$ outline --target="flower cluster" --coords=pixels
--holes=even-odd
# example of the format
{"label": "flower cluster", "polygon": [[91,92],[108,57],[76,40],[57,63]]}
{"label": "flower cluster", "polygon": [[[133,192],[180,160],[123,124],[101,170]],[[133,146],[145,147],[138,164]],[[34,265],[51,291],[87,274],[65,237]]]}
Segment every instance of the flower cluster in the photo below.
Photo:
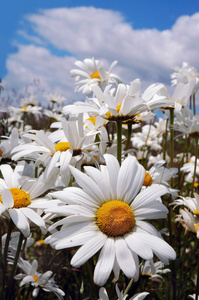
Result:
{"label": "flower cluster", "polygon": [[[197,71],[187,64],[180,68],[176,68],[172,83],[176,86],[171,98],[164,84],[160,83],[152,84],[142,92],[140,79],[133,79],[129,85],[123,83],[118,75],[112,73],[112,69],[118,62],[114,61],[107,72],[101,61],[89,58],[75,63],[78,68],[71,70],[71,75],[75,77],[76,91],[86,95],[86,100],[67,105],[65,97],[56,93],[44,94],[49,103],[49,109],[43,108],[35,95],[24,96],[20,101],[19,107],[9,106],[6,116],[2,114],[0,152],[1,159],[0,172],[0,216],[2,227],[1,251],[2,259],[1,285],[4,299],[12,299],[13,295],[18,295],[18,300],[28,296],[50,298],[55,296],[59,299],[110,299],[153,299],[162,297],[163,290],[168,299],[184,299],[190,291],[198,297],[199,281],[192,290],[190,281],[187,289],[181,289],[183,264],[188,254],[194,251],[193,245],[199,239],[198,150],[198,117],[194,100],[193,111],[186,106],[190,98],[195,99],[199,77]],[[184,236],[184,227],[188,242],[182,246],[181,236]],[[172,262],[177,258],[182,262],[179,268]]]}

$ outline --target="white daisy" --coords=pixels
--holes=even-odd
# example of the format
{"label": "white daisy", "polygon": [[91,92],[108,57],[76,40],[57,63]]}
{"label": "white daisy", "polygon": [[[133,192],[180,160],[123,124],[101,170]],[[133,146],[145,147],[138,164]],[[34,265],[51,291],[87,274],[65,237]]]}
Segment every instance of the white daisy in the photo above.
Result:
{"label": "white daisy", "polygon": [[39,178],[35,179],[29,178],[23,175],[23,173],[25,162],[20,162],[13,171],[10,165],[1,165],[0,168],[3,178],[0,179],[0,214],[7,218],[11,218],[13,222],[16,226],[23,234],[27,238],[30,234],[30,221],[39,226],[43,232],[46,232],[46,228],[44,220],[40,216],[36,211],[38,209],[42,209],[47,208],[50,204],[47,198],[41,196],[53,185],[53,184],[57,176],[57,170],[52,163]]}
{"label": "white daisy", "polygon": [[51,271],[46,271],[46,272],[42,274],[37,271],[38,265],[38,263],[36,259],[33,260],[32,264],[31,264],[27,261],[21,258],[20,258],[17,265],[18,265],[19,269],[23,271],[23,273],[17,274],[14,278],[17,280],[21,280],[20,284],[20,288],[21,287],[26,284],[29,283],[34,287],[32,294],[33,297],[37,297],[39,292],[40,288],[47,292],[52,292],[56,295],[58,299],[62,300],[65,295],[65,293],[59,288],[54,279],[52,276],[53,272]]}
{"label": "white daisy", "polygon": [[52,196],[61,200],[67,204],[60,209],[58,208],[47,209],[46,211],[56,213],[67,217],[51,226],[51,230],[59,225],[63,225],[60,231],[53,234],[44,241],[56,249],[62,249],[82,245],[73,257],[70,264],[78,268],[101,249],[94,273],[94,282],[101,286],[105,284],[113,269],[116,278],[118,279],[120,268],[127,277],[138,279],[139,275],[139,262],[138,255],[144,259],[152,259],[154,253],[161,261],[167,264],[169,259],[175,259],[175,252],[161,237],[154,227],[143,219],[157,219],[166,217],[168,210],[163,204],[157,201],[157,198],[169,192],[166,186],[155,185],[147,188],[143,191],[139,193],[143,183],[145,174],[144,168],[138,163],[135,157],[131,156],[127,157],[123,162],[121,168],[115,156],[105,154],[106,166],[101,166],[101,170],[91,167],[85,167],[88,176],[71,166],[71,171],[76,180],[77,184],[83,188],[74,187],[70,187],[59,192],[51,193]]}
{"label": "white daisy", "polygon": [[83,91],[81,92],[84,94],[90,95],[92,94],[92,90],[91,88],[93,84],[99,84],[100,86],[110,84],[117,84],[121,82],[119,78],[116,74],[111,73],[112,69],[117,63],[117,61],[114,61],[111,65],[108,72],[104,69],[102,62],[98,60],[93,59],[95,58],[89,59],[88,58],[83,61],[77,61],[76,60],[75,65],[79,67],[81,69],[75,69],[71,70],[71,75],[76,78],[75,79],[76,83],[76,87],[75,92]]}
{"label": "white daisy", "polygon": [[63,107],[63,112],[66,113],[72,113],[72,114],[88,112],[93,114],[93,116],[99,115],[106,119],[113,121],[120,120],[124,123],[130,123],[141,122],[150,119],[154,117],[154,114],[150,111],[167,104],[168,106],[168,100],[163,95],[157,96],[156,93],[163,88],[163,84],[157,84],[151,85],[141,96],[141,84],[140,79],[135,79],[130,85],[119,84],[116,89],[110,89],[110,86],[107,86],[104,91],[97,85],[93,85],[92,89],[96,97],[97,98],[93,98],[86,102],[78,102],[73,105],[70,105]]}
{"label": "white daisy", "polygon": [[193,79],[195,79],[195,80],[194,93],[196,93],[199,87],[199,74],[196,68],[195,68],[188,63],[187,62],[183,62],[181,67],[177,66],[173,67],[174,73],[171,74],[172,82],[171,80],[172,85],[176,85],[179,83],[185,83],[185,84],[189,82]]}

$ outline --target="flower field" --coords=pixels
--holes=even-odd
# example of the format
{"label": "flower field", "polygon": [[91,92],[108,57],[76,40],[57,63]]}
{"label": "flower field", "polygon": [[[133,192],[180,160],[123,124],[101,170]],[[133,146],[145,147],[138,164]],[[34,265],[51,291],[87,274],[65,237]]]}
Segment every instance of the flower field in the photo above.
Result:
{"label": "flower field", "polygon": [[[48,102],[48,107],[41,106],[36,95],[30,94],[20,97],[18,106],[9,105],[6,110],[1,109],[0,174],[0,227],[1,231],[0,288],[1,299],[63,299],[76,300],[149,299],[174,300],[199,299],[199,202],[199,160],[198,155],[199,125],[196,98],[199,87],[199,74],[196,69],[185,62],[180,67],[175,67],[171,77],[172,92],[171,96],[164,83],[155,83],[142,90],[141,79],[134,79],[125,85],[113,69],[117,62],[113,62],[108,71],[103,66],[101,61],[89,58],[75,62],[76,68],[70,71],[75,80],[75,93],[82,93],[82,100],[66,106],[64,96],[56,94],[43,94]],[[2,104],[7,100],[0,94]],[[0,89],[7,89],[0,83]]]}

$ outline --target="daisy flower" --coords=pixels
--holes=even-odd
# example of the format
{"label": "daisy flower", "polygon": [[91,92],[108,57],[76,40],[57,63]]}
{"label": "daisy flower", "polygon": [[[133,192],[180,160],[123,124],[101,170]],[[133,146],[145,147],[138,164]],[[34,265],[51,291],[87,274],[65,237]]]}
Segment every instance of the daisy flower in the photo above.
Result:
{"label": "daisy flower", "polygon": [[107,73],[104,68],[102,62],[93,58],[91,59],[88,58],[83,61],[77,61],[76,60],[75,65],[81,69],[72,69],[71,72],[72,77],[75,77],[76,85],[75,92],[83,91],[82,92],[83,94],[90,95],[92,94],[92,88],[91,90],[92,85],[97,84],[101,86],[105,84],[105,85],[110,84],[118,84],[120,81],[119,77],[115,74],[111,73],[112,69],[117,63],[117,61],[114,61],[111,65]]}
{"label": "daisy flower", "polygon": [[20,103],[20,107],[35,106],[39,105],[38,104],[38,101],[37,96],[33,95],[32,95],[29,97],[21,98]]}
{"label": "daisy flower", "polygon": [[86,135],[83,126],[83,120],[80,114],[78,120],[74,119],[65,120],[67,119],[62,119],[61,126],[62,124],[62,129],[57,130],[52,133],[46,133],[42,130],[38,131],[37,130],[31,131],[34,133],[27,133],[22,136],[35,142],[33,143],[29,143],[18,146],[13,149],[12,154],[12,160],[18,160],[21,158],[30,158],[34,155],[36,155],[36,165],[43,164],[41,165],[47,166],[52,160],[56,159],[60,167],[60,172],[64,186],[68,184],[68,176],[66,179],[65,173],[68,169],[68,166],[70,162],[72,157],[79,157],[74,160],[80,159],[84,155],[89,155],[86,149],[94,142],[95,134],[90,135]]}
{"label": "daisy flower", "polygon": [[199,240],[199,217],[196,215],[195,215],[185,208],[186,209],[180,209],[175,221],[180,223],[185,229],[186,232],[189,231],[194,233]]}
{"label": "daisy flower", "polygon": [[168,104],[168,100],[165,100],[165,96],[156,96],[157,92],[163,88],[163,84],[154,84],[147,88],[145,92],[141,96],[140,88],[141,90],[141,83],[139,79],[135,79],[130,85],[119,84],[116,89],[110,89],[110,86],[107,86],[104,91],[97,85],[93,85],[92,89],[96,98],[91,99],[85,103],[83,102],[78,102],[73,105],[63,107],[63,112],[66,113],[72,113],[72,114],[88,112],[93,114],[93,116],[99,115],[106,119],[110,121],[114,121],[121,120],[124,124],[133,123],[139,123],[145,120],[151,119],[155,115],[150,111],[160,107],[163,105]]}
{"label": "daisy flower", "polygon": [[[97,300],[109,300],[109,299],[106,289],[103,287],[102,286],[99,290],[99,299]],[[134,297],[129,298],[129,300],[142,300],[150,293],[146,292],[141,292],[143,293],[138,293],[133,296]],[[118,299],[119,300],[125,300],[128,296],[128,295],[127,293],[124,297],[123,292],[124,291],[120,291],[117,284],[116,285],[116,291]]]}
{"label": "daisy flower", "polygon": [[188,108],[186,107],[183,109],[178,113],[176,115],[175,121],[173,127],[176,130],[183,133],[184,134],[194,138],[194,137],[198,138],[199,136],[199,115],[193,115],[192,111]]}
{"label": "daisy flower", "polygon": [[164,108],[171,108],[171,107],[175,109],[175,112],[179,112],[180,110],[186,106],[193,92],[193,89],[195,84],[195,80],[194,79],[189,82],[185,84],[183,83],[178,83],[176,86],[172,96],[170,96],[166,88],[166,87],[161,89],[159,92],[160,95],[165,96],[167,100],[170,100],[170,104],[168,107],[166,106],[162,107]]}
{"label": "daisy flower", "polygon": [[177,172],[178,174],[178,169],[176,168],[167,168],[165,167],[166,161],[162,161],[162,162],[157,163],[151,167],[148,171],[145,171],[145,178],[143,184],[143,186],[149,186],[153,184],[155,184],[164,185],[168,187],[170,186],[168,182],[169,182],[171,178],[176,177]]}
{"label": "daisy flower", "polygon": [[188,63],[187,62],[183,62],[181,67],[177,66],[173,67],[174,73],[171,74],[171,77],[172,81],[171,82],[173,86],[178,84],[179,83],[185,83],[185,84],[189,82],[193,79],[197,80],[195,82],[194,90],[193,88],[194,93],[196,93],[199,87],[199,74],[196,68],[195,68]]}
{"label": "daisy flower", "polygon": [[36,211],[38,209],[42,209],[46,208],[50,205],[48,199],[41,196],[45,192],[52,186],[57,176],[57,170],[52,163],[40,177],[36,179],[28,178],[27,176],[23,176],[23,172],[25,164],[25,162],[20,162],[13,171],[10,165],[1,165],[0,168],[2,175],[3,179],[0,179],[0,215],[12,220],[16,226],[22,233],[27,238],[30,234],[30,222],[32,222],[39,227],[40,227],[43,232],[46,232],[46,228],[45,223],[43,219]]}
{"label": "daisy flower", "polygon": [[145,263],[141,266],[141,275],[149,277],[150,280],[154,281],[163,280],[163,277],[159,274],[165,274],[169,272],[171,272],[171,270],[167,268],[165,270],[164,267],[164,263],[163,263],[160,261],[155,262],[147,260],[147,261],[143,262]]}
{"label": "daisy flower", "polygon": [[62,104],[66,99],[65,97],[60,95],[61,94],[53,93],[46,93],[45,92],[44,97],[52,103]]}
{"label": "daisy flower", "polygon": [[151,186],[140,192],[145,176],[145,170],[137,161],[135,157],[129,156],[122,162],[121,168],[115,156],[106,154],[104,157],[106,162],[106,166],[101,166],[100,170],[93,167],[84,167],[87,175],[71,166],[71,171],[77,183],[82,188],[76,187],[68,187],[62,191],[51,193],[50,195],[68,204],[59,208],[46,209],[46,212],[52,212],[66,217],[51,226],[50,231],[59,225],[63,225],[59,231],[46,238],[45,242],[49,244],[56,249],[62,249],[77,246],[81,246],[71,260],[71,264],[78,268],[94,255],[101,249],[94,273],[94,282],[101,287],[105,284],[113,269],[115,278],[119,277],[120,268],[128,278],[134,277],[136,281],[139,276],[139,256],[144,259],[152,259],[154,254],[167,265],[169,259],[175,259],[175,252],[162,238],[153,226],[144,220],[164,218],[166,217],[168,210],[163,204],[157,201],[157,198],[169,192],[167,187],[159,185]]}
{"label": "daisy flower", "polygon": [[19,287],[20,286],[21,287],[28,283],[30,283],[34,288],[32,294],[33,297],[37,297],[39,292],[40,288],[46,292],[52,292],[56,295],[58,299],[62,300],[65,295],[65,293],[59,288],[54,279],[52,276],[53,272],[51,271],[46,271],[46,272],[42,274],[37,271],[38,266],[38,262],[35,258],[32,263],[32,264],[25,260],[20,257],[18,264],[17,264],[19,268],[24,273],[17,274],[14,278],[17,280],[21,280]]}

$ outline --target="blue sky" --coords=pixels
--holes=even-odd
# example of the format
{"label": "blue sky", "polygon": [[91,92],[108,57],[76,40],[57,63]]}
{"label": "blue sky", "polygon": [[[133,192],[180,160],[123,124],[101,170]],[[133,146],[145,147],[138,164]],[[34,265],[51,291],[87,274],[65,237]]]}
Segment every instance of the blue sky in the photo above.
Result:
{"label": "blue sky", "polygon": [[[0,77],[16,89],[28,84],[28,78],[31,80],[41,75],[41,79],[46,90],[51,86],[54,91],[65,93],[63,75],[68,74],[64,80],[68,79],[67,96],[70,96],[69,90],[74,82],[69,80],[69,70],[74,64],[75,59],[82,59],[86,57],[99,56],[108,66],[113,60],[118,59],[118,71],[120,75],[129,74],[124,80],[131,81],[136,77],[141,77],[146,86],[152,80],[169,82],[169,69],[175,64],[180,64],[184,59],[193,64],[196,63],[195,67],[199,67],[197,52],[192,49],[198,47],[197,37],[199,41],[198,20],[199,5],[197,0],[184,1],[142,0],[104,1],[34,0],[24,0],[14,1],[8,0],[1,3],[0,34],[1,43],[0,52]],[[49,72],[58,72],[55,66],[65,66],[65,70],[60,70],[57,82],[52,84],[52,80],[49,76]],[[56,11],[55,8],[73,8],[77,10]],[[98,45],[92,45],[92,40],[100,44],[100,51],[96,51]],[[70,14],[76,19],[76,26],[70,18]],[[88,10],[80,10],[81,6],[88,7]],[[86,45],[90,43],[90,48],[85,46],[82,50],[82,45]],[[60,23],[54,20],[60,16]],[[185,43],[191,44],[189,50]],[[50,68],[47,62],[47,58],[51,63]],[[180,56],[176,52],[183,50]],[[38,64],[41,68],[36,68],[34,64]],[[114,26],[120,29],[118,31],[114,30]],[[41,58],[44,63],[42,70]],[[58,26],[57,32],[53,26]],[[132,52],[129,46],[132,42]],[[75,41],[71,37],[75,35]],[[29,63],[32,58],[33,64]],[[129,61],[132,62],[129,68]],[[81,29],[85,27],[85,32]],[[124,50],[129,47],[128,51]],[[103,13],[105,18],[103,21]],[[48,68],[48,76],[46,77]]]}

